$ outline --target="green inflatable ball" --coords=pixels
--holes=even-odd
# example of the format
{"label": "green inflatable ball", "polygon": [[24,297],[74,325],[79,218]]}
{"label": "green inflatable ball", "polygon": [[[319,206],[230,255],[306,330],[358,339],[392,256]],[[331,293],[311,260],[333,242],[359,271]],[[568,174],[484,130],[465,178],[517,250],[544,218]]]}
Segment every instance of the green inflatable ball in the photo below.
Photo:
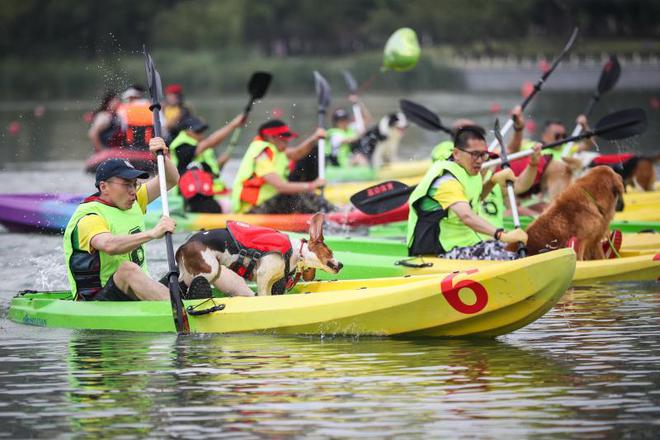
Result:
{"label": "green inflatable ball", "polygon": [[401,72],[412,69],[417,63],[421,52],[417,36],[414,30],[410,28],[401,28],[394,32],[387,41],[385,46],[384,53],[383,68]]}

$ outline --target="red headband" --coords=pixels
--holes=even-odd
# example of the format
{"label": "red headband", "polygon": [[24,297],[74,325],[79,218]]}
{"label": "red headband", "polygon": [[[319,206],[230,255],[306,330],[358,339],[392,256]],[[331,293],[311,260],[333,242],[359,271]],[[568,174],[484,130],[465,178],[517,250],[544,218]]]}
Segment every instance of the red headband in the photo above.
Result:
{"label": "red headband", "polygon": [[290,137],[297,137],[299,134],[291,132],[287,125],[281,125],[283,126],[271,127],[265,128],[260,131],[260,134],[265,135],[271,136]]}

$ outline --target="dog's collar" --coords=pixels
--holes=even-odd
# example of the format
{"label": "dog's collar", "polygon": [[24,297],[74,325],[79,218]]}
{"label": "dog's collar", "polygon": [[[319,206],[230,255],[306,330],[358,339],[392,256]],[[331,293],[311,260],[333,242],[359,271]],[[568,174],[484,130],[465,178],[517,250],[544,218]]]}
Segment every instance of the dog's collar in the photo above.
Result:
{"label": "dog's collar", "polygon": [[598,204],[596,200],[590,192],[585,189],[582,189],[582,190],[587,197],[594,203],[600,213],[604,218],[606,217],[606,213],[603,211],[602,207]]}
{"label": "dog's collar", "polygon": [[304,268],[304,260],[302,257],[302,251],[303,245],[308,241],[305,239],[301,239],[300,242],[301,242],[299,250],[299,257],[294,270],[292,273],[293,276],[289,276],[286,288],[288,290],[292,289],[299,281],[302,275]]}

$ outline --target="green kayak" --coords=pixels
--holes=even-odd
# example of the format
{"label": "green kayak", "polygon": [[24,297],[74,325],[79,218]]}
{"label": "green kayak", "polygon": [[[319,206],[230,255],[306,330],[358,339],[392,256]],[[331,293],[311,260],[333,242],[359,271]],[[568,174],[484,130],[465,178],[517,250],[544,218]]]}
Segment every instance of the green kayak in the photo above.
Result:
{"label": "green kayak", "polygon": [[[620,230],[624,233],[653,232],[660,232],[660,222],[650,221],[639,221],[615,220],[610,225],[610,229],[614,230],[616,229]],[[373,237],[390,238],[400,238],[406,236],[407,222],[394,222],[386,224],[373,226],[369,229],[369,236]],[[520,217],[521,227],[525,229],[533,221],[533,217]],[[506,217],[504,223],[505,229],[513,229],[513,221],[511,217]]]}
{"label": "green kayak", "polygon": [[[352,279],[444,273],[503,264],[503,262],[476,260],[451,260],[433,257],[417,257],[411,258],[407,256],[407,247],[402,239],[383,239],[367,237],[343,236],[327,236],[324,241],[333,251],[335,256],[344,266],[339,274],[331,275],[321,271],[315,272],[318,279],[332,279],[347,280]],[[621,258],[602,260],[577,262],[573,282],[616,281],[651,281],[660,279],[660,234],[650,233],[641,234],[624,234],[622,246],[620,250]]]}

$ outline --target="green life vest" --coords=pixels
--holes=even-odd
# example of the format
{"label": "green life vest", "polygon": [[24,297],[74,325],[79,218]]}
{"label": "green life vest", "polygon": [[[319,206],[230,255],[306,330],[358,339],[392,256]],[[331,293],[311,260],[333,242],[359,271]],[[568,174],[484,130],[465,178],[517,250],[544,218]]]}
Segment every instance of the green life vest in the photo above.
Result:
{"label": "green life vest", "polygon": [[256,165],[256,159],[263,151],[268,150],[275,167],[275,173],[284,180],[288,180],[289,172],[289,160],[284,152],[279,151],[276,146],[259,138],[255,138],[248,148],[240,164],[233,186],[231,198],[233,211],[239,213],[245,212],[249,211],[252,207],[260,205],[278,194],[277,190],[273,186],[269,184],[261,177],[255,175]]}
{"label": "green life vest", "polygon": [[[220,192],[226,187],[220,177],[220,170],[214,148],[208,148],[194,158],[191,164],[204,165],[210,170],[213,175],[213,188],[214,192]],[[184,144],[191,145],[196,148],[199,143],[199,141],[191,136],[183,129],[170,144],[170,158],[174,165],[178,167],[179,161],[176,149]]]}
{"label": "green life vest", "polygon": [[444,160],[448,160],[451,157],[454,147],[453,141],[449,140],[446,140],[435,146],[431,153],[431,157],[433,162]]}
{"label": "green life vest", "polygon": [[482,178],[480,174],[473,176],[469,175],[466,170],[455,162],[447,160],[434,163],[413,192],[409,199],[409,212],[407,234],[407,244],[410,255],[431,254],[440,254],[445,253],[456,247],[470,246],[478,243],[482,240],[478,234],[462,222],[458,216],[450,209],[444,209],[433,199],[429,195],[429,191],[436,179],[447,173],[451,174],[462,186],[472,209],[479,215],[481,210],[480,199],[482,188]]}
{"label": "green life vest", "polygon": [[101,251],[90,253],[79,248],[78,237],[78,223],[85,216],[94,214],[102,217],[106,222],[112,235],[124,235],[133,234],[145,231],[144,214],[136,201],[129,210],[122,210],[97,201],[88,201],[80,204],[73,214],[65,229],[63,245],[67,270],[67,274],[72,294],[75,299],[78,295],[92,297],[94,293],[104,286],[122,263],[129,260],[139,266],[147,274],[146,254],[142,245],[129,253],[118,255],[110,255]]}
{"label": "green life vest", "polygon": [[[504,200],[504,196],[501,188],[499,185],[495,185],[491,191],[481,203],[482,208],[480,214],[487,221],[497,228],[503,228],[505,207]],[[494,173],[490,169],[485,175],[483,179],[484,181],[488,181]],[[492,237],[481,235],[486,239],[490,239]]]}
{"label": "green life vest", "polygon": [[[355,131],[349,127],[344,130],[335,127],[327,130],[325,146],[325,153],[326,157],[332,157],[333,149],[330,141],[331,141],[334,136],[340,136],[344,139],[349,139],[355,137]],[[336,165],[332,163],[332,158],[331,158],[327,166],[350,167],[351,148],[349,144],[343,141],[336,153],[336,159],[337,163]]]}

